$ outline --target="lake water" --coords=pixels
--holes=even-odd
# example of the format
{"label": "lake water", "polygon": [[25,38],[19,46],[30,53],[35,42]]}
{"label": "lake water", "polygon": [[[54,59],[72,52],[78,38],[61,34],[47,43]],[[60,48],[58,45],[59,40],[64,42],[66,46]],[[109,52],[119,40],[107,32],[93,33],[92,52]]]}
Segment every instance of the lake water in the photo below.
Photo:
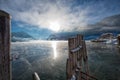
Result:
{"label": "lake water", "polygon": [[[16,42],[12,43],[11,50],[11,55],[17,59],[14,59],[13,58],[12,65],[12,72],[13,80],[32,80],[32,74],[35,72],[37,72],[41,79],[42,80],[65,80],[66,78],[66,60],[68,56],[68,43],[65,41],[35,41],[33,42]],[[91,75],[95,76],[98,80],[120,80],[120,52],[119,47],[118,49],[116,45],[107,44],[95,43],[90,42],[86,42],[88,57],[89,68]],[[16,57],[17,55],[17,58]]]}

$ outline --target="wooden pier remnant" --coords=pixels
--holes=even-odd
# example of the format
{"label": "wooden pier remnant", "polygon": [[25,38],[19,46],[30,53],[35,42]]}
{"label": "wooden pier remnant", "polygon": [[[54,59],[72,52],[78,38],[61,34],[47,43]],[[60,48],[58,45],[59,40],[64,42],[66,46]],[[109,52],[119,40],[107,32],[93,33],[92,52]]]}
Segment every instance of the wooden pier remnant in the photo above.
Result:
{"label": "wooden pier remnant", "polygon": [[120,33],[117,37],[118,42],[118,46],[120,46]]}
{"label": "wooden pier remnant", "polygon": [[10,15],[7,13],[1,10],[0,11],[0,80],[11,80],[12,79],[11,76],[11,72],[10,57]]}
{"label": "wooden pier remnant", "polygon": [[77,35],[77,37],[73,38],[69,38],[68,42],[69,52],[67,61],[66,66],[66,70],[67,80],[98,80],[92,76],[89,75],[88,62],[88,58],[87,54],[85,41],[83,40],[83,36],[81,35]]}

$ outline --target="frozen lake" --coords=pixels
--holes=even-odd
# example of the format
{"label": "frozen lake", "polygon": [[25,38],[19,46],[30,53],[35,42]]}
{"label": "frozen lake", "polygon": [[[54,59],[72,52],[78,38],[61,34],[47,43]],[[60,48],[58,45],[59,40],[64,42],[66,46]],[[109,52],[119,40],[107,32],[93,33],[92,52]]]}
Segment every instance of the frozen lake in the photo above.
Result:
{"label": "frozen lake", "polygon": [[[12,43],[11,52],[11,53],[13,56],[17,56],[17,59],[14,59],[12,62],[12,72],[13,80],[32,80],[32,74],[35,72],[37,72],[41,79],[42,80],[65,80],[66,78],[66,60],[68,56],[68,45],[66,41],[36,41],[32,42],[16,42]],[[120,51],[117,47],[116,45],[104,44],[96,43],[86,42],[88,55],[88,59],[89,65],[90,73],[94,76],[99,80],[120,80]]]}

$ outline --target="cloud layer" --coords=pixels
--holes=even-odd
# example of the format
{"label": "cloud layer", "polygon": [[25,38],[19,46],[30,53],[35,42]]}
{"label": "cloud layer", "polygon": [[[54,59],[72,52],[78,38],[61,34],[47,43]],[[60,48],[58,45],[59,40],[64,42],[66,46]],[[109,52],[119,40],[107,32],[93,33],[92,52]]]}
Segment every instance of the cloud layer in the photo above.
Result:
{"label": "cloud layer", "polygon": [[[94,0],[88,3],[89,2],[84,2],[84,0],[81,0],[81,3],[83,4],[77,4],[78,2],[77,0],[28,0],[11,0],[0,0],[0,9],[4,10],[8,12],[12,15],[12,19],[16,21],[23,22],[30,25],[37,26],[37,27],[50,29],[50,23],[58,22],[60,26],[60,31],[82,31],[93,27],[88,27],[85,25],[99,21],[99,19],[100,19],[109,14],[101,14],[104,13],[106,10],[106,8],[103,8],[106,3],[99,2],[101,3],[99,5],[93,3],[96,3]],[[101,11],[97,10],[101,8]],[[111,15],[110,13],[109,15]],[[54,25],[53,27],[55,27]],[[82,3],[83,2],[85,3]]]}

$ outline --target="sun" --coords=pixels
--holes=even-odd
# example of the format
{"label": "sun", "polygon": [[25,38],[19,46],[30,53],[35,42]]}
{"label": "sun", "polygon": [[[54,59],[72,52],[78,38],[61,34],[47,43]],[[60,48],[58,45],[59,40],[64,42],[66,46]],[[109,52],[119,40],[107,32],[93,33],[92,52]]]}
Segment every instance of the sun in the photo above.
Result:
{"label": "sun", "polygon": [[49,24],[49,28],[53,31],[58,32],[60,29],[60,23],[56,21],[51,22]]}

